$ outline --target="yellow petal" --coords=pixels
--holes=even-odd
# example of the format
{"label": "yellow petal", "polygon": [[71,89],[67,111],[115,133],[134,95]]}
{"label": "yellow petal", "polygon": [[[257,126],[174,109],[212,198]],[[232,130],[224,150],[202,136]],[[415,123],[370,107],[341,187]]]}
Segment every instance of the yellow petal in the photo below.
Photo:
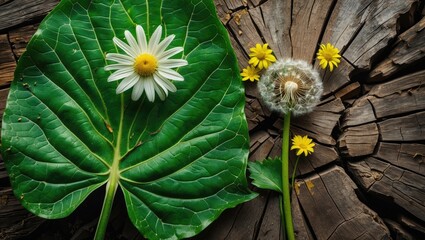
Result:
{"label": "yellow petal", "polygon": [[263,69],[263,61],[258,61],[258,66],[256,66],[260,69]]}
{"label": "yellow petal", "polygon": [[265,59],[271,62],[275,62],[276,60],[275,56],[271,55],[267,55]]}
{"label": "yellow petal", "polygon": [[302,154],[303,150],[299,149],[296,154],[298,156]]}
{"label": "yellow petal", "polygon": [[320,62],[321,67],[324,69],[327,67],[328,62],[324,59]]}
{"label": "yellow petal", "polygon": [[268,61],[262,61],[263,65],[264,68],[267,69],[269,65],[268,66]]}
{"label": "yellow petal", "polygon": [[249,62],[250,65],[257,66],[259,62],[259,59],[255,57],[254,57],[250,59]]}

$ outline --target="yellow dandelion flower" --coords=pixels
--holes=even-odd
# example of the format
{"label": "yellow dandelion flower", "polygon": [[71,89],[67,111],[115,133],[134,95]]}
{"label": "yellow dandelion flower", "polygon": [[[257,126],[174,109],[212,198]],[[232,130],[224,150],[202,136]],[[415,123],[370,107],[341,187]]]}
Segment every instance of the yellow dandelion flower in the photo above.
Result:
{"label": "yellow dandelion flower", "polygon": [[260,70],[268,68],[270,64],[276,61],[276,59],[272,54],[272,50],[268,48],[268,44],[260,45],[262,44],[256,44],[256,47],[252,48],[250,48],[251,53],[249,55],[250,57],[249,64],[260,69]]}
{"label": "yellow dandelion flower", "polygon": [[261,71],[257,68],[252,66],[247,66],[249,67],[244,68],[242,74],[241,72],[242,80],[244,81],[249,80],[253,82],[256,80],[258,81],[260,77],[259,72]]}
{"label": "yellow dandelion flower", "polygon": [[308,138],[308,136],[304,136],[296,135],[292,140],[292,145],[290,150],[298,149],[296,155],[298,156],[304,153],[305,155],[306,156],[314,152],[314,149],[315,143],[312,142],[312,139]]}
{"label": "yellow dandelion flower", "polygon": [[337,67],[340,62],[341,55],[340,57],[339,53],[339,49],[335,47],[332,44],[328,43],[325,45],[326,44],[321,44],[319,49],[317,53],[317,59],[320,60],[320,66],[324,69],[329,65],[330,70],[332,73],[334,66]]}

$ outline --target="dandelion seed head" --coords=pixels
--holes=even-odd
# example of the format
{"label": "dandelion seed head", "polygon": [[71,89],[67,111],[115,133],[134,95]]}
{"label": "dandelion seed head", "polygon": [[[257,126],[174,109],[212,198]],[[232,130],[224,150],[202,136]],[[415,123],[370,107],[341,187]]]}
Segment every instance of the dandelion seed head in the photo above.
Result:
{"label": "dandelion seed head", "polygon": [[285,60],[280,60],[273,64],[262,76],[258,84],[259,90],[262,97],[267,106],[272,110],[286,114],[291,111],[293,115],[301,115],[312,111],[319,101],[323,90],[322,82],[317,71],[312,68],[311,65],[303,61],[288,59]]}

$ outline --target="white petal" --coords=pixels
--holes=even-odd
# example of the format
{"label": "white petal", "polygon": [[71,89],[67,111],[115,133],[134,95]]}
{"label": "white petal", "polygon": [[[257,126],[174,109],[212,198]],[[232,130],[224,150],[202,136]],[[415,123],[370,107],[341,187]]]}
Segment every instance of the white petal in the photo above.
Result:
{"label": "white petal", "polygon": [[167,59],[165,60],[160,60],[158,63],[160,67],[169,68],[175,68],[184,66],[188,65],[188,62],[186,60],[182,59]]}
{"label": "white petal", "polygon": [[126,68],[132,68],[132,65],[134,64],[129,65],[131,64],[110,64],[112,65],[108,65],[104,67],[105,71],[118,70]]}
{"label": "white petal", "polygon": [[166,95],[168,95],[166,91],[165,93],[164,90],[160,88],[157,84],[154,84],[154,88],[156,93],[157,93],[159,97],[163,102],[165,99]]}
{"label": "white petal", "polygon": [[140,77],[136,74],[133,75],[128,77],[123,80],[118,86],[116,90],[116,94],[122,93],[123,92],[129,89],[135,85],[139,79]]}
{"label": "white petal", "polygon": [[151,37],[149,41],[148,48],[148,52],[150,53],[154,53],[156,50],[156,48],[160,40],[162,32],[162,27],[163,26],[159,25],[154,32]]}
{"label": "white petal", "polygon": [[135,74],[133,68],[131,67],[127,67],[129,68],[123,68],[118,70],[113,73],[108,77],[107,81],[110,82],[125,78],[131,76],[133,74]]}
{"label": "white petal", "polygon": [[[114,43],[123,50],[130,56],[134,58],[138,57],[137,56],[137,53],[127,44],[122,41],[116,37],[114,37],[113,40]],[[126,31],[127,33],[127,30]]]}
{"label": "white petal", "polygon": [[142,26],[138,25],[136,27],[136,33],[138,42],[141,52],[146,52],[147,50],[147,44],[146,35]]}
{"label": "white petal", "polygon": [[143,93],[144,89],[144,85],[142,81],[136,81],[138,82],[134,85],[131,97],[133,101],[137,101],[140,98]]}
{"label": "white petal", "polygon": [[123,64],[133,64],[135,59],[127,55],[116,53],[109,53],[107,54],[106,55],[106,59],[108,60],[117,62]]}
{"label": "white petal", "polygon": [[177,89],[169,80],[162,77],[158,74],[155,73],[153,76],[156,83],[165,91],[166,95],[168,95],[168,91],[172,92],[176,92]]}
{"label": "white petal", "polygon": [[183,47],[177,47],[170,49],[160,54],[158,54],[157,58],[160,59],[167,59],[183,51],[184,50]]}
{"label": "white petal", "polygon": [[175,35],[171,35],[167,37],[164,40],[159,43],[155,50],[155,52],[153,52],[153,55],[157,56],[165,51],[165,50],[173,40],[175,37]]}
{"label": "white petal", "polygon": [[150,102],[154,102],[155,98],[154,83],[154,81],[152,77],[149,77],[144,79],[144,86],[146,94],[147,97]]}
{"label": "white petal", "polygon": [[133,51],[135,54],[136,52],[136,58],[137,56],[137,55],[141,54],[140,50],[138,46],[138,44],[132,34],[127,30],[125,32],[125,36],[130,47]]}
{"label": "white petal", "polygon": [[157,71],[160,75],[161,76],[167,79],[169,79],[179,81],[183,81],[184,79],[182,75],[181,75],[177,72],[171,69],[159,67],[157,70]]}

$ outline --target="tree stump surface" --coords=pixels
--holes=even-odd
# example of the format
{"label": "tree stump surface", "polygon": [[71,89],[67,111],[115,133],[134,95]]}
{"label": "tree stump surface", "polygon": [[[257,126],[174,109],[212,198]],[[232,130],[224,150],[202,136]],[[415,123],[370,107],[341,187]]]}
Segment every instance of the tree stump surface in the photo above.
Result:
{"label": "tree stump surface", "polygon": [[[240,69],[247,67],[249,49],[257,43],[268,43],[278,59],[288,58],[301,59],[313,64],[323,77],[324,91],[321,102],[313,113],[292,119],[291,134],[309,135],[316,143],[314,154],[300,160],[295,187],[292,197],[294,222],[297,239],[425,239],[425,0],[214,0],[219,17],[227,29],[239,61]],[[9,180],[2,161],[0,159],[0,239],[92,239],[100,211],[103,193],[99,190],[90,197],[69,217],[59,220],[46,220],[34,216],[22,207],[11,191]],[[0,115],[4,110],[9,88],[18,59],[43,18],[60,0],[0,0]],[[230,239],[280,239],[282,235],[279,211],[279,197],[276,193],[253,188],[260,193],[258,198],[226,211],[202,233],[191,239]],[[264,107],[255,83],[245,81],[246,97],[246,113],[250,134],[250,162],[280,155],[283,118]],[[129,222],[121,195],[116,200],[108,229],[108,239],[144,239]],[[331,43],[341,50],[341,64],[332,72],[321,70],[314,58],[320,43]]]}

